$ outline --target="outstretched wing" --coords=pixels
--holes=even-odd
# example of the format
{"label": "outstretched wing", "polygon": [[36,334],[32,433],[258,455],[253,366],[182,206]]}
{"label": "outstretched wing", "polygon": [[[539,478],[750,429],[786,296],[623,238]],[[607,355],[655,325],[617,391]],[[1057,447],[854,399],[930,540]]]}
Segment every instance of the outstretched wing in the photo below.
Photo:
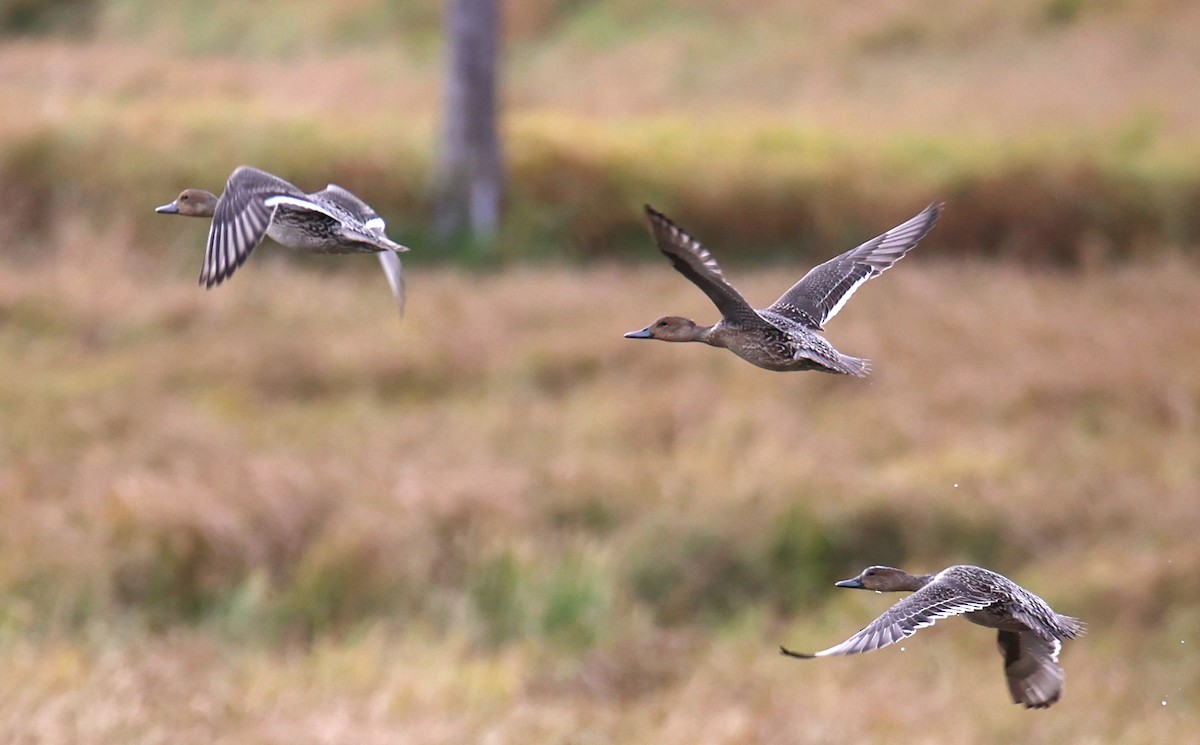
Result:
{"label": "outstretched wing", "polygon": [[1021,704],[1027,708],[1046,708],[1060,699],[1064,687],[1065,675],[1057,659],[1062,645],[1058,639],[1044,639],[1033,631],[1025,630],[1018,632],[1000,629],[997,641],[998,647],[1003,657],[1006,680],[1013,702]]}
{"label": "outstretched wing", "polygon": [[746,324],[762,324],[766,323],[738,292],[727,282],[717,261],[704,246],[685,232],[664,215],[646,204],[645,209],[650,225],[652,234],[660,251],[670,259],[675,269],[703,291],[714,303],[725,319]]}
{"label": "outstretched wing", "polygon": [[884,272],[916,245],[935,223],[944,204],[935,202],[913,218],[849,251],[813,268],[784,294],[768,309],[803,324],[819,329],[837,314],[845,303],[862,284]]}
{"label": "outstretched wing", "polygon": [[791,655],[805,658],[856,654],[877,650],[913,635],[917,630],[932,625],[939,619],[983,609],[994,603],[996,598],[980,593],[974,593],[968,588],[956,583],[934,582],[905,597],[861,630],[842,643],[811,654],[784,652]]}
{"label": "outstretched wing", "polygon": [[306,202],[305,194],[291,184],[269,173],[246,166],[240,166],[231,174],[216,208],[210,229],[200,281],[206,288],[210,288],[228,278],[264,239],[275,208],[277,199]]}

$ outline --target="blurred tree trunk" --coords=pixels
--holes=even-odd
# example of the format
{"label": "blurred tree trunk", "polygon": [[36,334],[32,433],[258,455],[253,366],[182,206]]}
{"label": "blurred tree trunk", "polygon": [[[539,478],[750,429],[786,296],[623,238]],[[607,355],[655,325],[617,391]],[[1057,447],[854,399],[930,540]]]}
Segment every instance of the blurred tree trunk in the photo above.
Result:
{"label": "blurred tree trunk", "polygon": [[503,182],[503,167],[497,123],[497,69],[499,26],[499,0],[446,0],[444,26],[447,46],[446,105],[437,184],[437,211],[434,228],[436,237],[441,240],[465,238],[477,245],[488,246],[498,226]]}

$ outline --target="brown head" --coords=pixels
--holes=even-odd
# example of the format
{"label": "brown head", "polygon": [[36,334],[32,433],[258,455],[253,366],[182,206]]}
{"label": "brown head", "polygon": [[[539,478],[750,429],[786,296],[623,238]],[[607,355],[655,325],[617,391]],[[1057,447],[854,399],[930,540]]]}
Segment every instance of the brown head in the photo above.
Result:
{"label": "brown head", "polygon": [[200,217],[210,217],[214,215],[218,200],[216,196],[207,191],[199,189],[186,189],[171,203],[158,207],[154,210],[158,213]]}
{"label": "brown head", "polygon": [[839,581],[835,583],[837,587],[872,590],[878,592],[910,592],[920,589],[932,579],[931,575],[914,576],[894,567],[880,566],[872,566],[867,568],[855,578]]}
{"label": "brown head", "polygon": [[703,341],[708,328],[699,326],[689,319],[676,316],[667,316],[659,319],[642,330],[626,333],[624,338],[643,339],[655,339],[672,342],[680,342]]}

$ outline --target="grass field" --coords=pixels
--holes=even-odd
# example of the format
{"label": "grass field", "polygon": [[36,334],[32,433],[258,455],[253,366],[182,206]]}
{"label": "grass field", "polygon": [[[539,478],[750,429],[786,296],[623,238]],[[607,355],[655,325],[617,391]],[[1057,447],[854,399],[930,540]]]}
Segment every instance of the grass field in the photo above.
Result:
{"label": "grass field", "polygon": [[[507,2],[504,130],[511,177],[496,262],[469,262],[427,240],[439,99],[438,6],[385,0],[175,4],[130,0],[13,1],[0,9],[0,433],[0,743],[162,743],[1141,743],[1188,742],[1200,726],[1200,317],[1197,312],[1200,181],[1199,5],[1175,0],[836,3],[624,0]],[[751,301],[767,303],[813,263],[902,221],[936,198],[949,202],[943,219],[912,257],[859,292],[828,329],[839,350],[874,361],[870,379],[762,372],[717,349],[627,341],[620,336],[670,312],[714,321],[711,304],[654,252],[639,213],[644,201],[664,209],[710,246]],[[928,572],[955,562],[980,563],[1011,576],[1090,628],[1064,649],[1067,694],[1052,710],[1030,713],[1008,703],[993,632],[956,620],[872,656],[804,662],[779,657],[779,644],[810,651],[840,641],[879,613],[891,599],[832,587],[873,562]],[[308,189],[341,182],[377,206],[408,253],[409,315],[400,321],[373,258],[297,260],[268,245],[214,292],[195,287],[206,225],[152,214],[184,186],[217,187],[243,161],[274,170]]]}
{"label": "grass field", "polygon": [[[505,146],[509,170],[505,220],[494,253],[508,259],[624,257],[641,234],[637,211],[648,200],[734,254],[817,257],[818,247],[846,241],[885,214],[910,214],[936,198],[952,201],[945,252],[1070,265],[1123,260],[1162,250],[1191,250],[1200,240],[1200,137],[1200,96],[1187,94],[1200,71],[1194,48],[1200,15],[1194,3],[1045,0],[975,3],[951,10],[929,0],[867,3],[773,2],[752,12],[727,0],[688,4],[618,0],[582,3],[545,1],[508,4],[503,95]],[[145,217],[140,205],[161,202],[187,184],[217,189],[237,164],[248,163],[279,173],[311,191],[335,178],[374,203],[403,242],[426,246],[441,99],[438,17],[425,3],[362,0],[334,7],[316,0],[295,3],[220,1],[193,8],[134,0],[63,0],[60,4],[93,7],[92,31],[82,37],[23,37],[0,44],[0,210],[18,235],[47,232],[64,213],[107,225],[124,221],[142,243],[177,240],[178,231]]]}
{"label": "grass field", "polygon": [[[1,514],[0,731],[6,741],[439,742],[885,742],[921,731],[924,742],[1182,742],[1200,721],[1195,527],[1200,509],[1200,326],[1192,303],[1200,269],[1179,261],[1080,275],[1038,274],[1006,266],[936,264],[937,233],[896,270],[861,291],[829,331],[843,351],[873,357],[878,372],[866,381],[761,372],[718,350],[629,342],[619,335],[667,311],[712,317],[706,300],[666,266],[510,270],[497,276],[418,267],[410,278],[411,314],[400,324],[370,259],[357,271],[292,266],[266,248],[227,285],[207,294],[192,284],[198,254],[149,256],[114,237],[65,233],[55,258],[5,262],[0,283]],[[957,621],[923,632],[901,651],[805,664],[777,657],[778,643],[812,649],[840,639],[881,610],[885,598],[833,590],[831,583],[877,561],[928,569],[960,561],[981,562],[1012,575],[1091,627],[1064,651],[1069,693],[1051,712],[1025,712],[1007,703],[991,633]],[[752,299],[769,299],[797,270],[734,273]]]}

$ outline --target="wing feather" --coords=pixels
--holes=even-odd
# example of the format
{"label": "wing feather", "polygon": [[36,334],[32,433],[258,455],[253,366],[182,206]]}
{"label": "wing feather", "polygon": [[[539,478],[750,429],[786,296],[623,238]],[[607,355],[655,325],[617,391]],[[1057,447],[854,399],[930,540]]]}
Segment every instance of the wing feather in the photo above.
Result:
{"label": "wing feather", "polygon": [[200,280],[201,284],[211,288],[229,277],[264,239],[275,208],[275,203],[267,203],[275,199],[304,200],[306,195],[293,185],[271,174],[246,166],[241,166],[232,173],[218,202],[210,229]]}
{"label": "wing feather", "polygon": [[726,280],[720,267],[715,258],[700,242],[690,236],[663,214],[646,205],[645,209],[650,225],[652,234],[660,251],[669,259],[676,270],[687,278],[707,295],[726,319],[744,324],[762,325],[767,323]]}
{"label": "wing feather", "polygon": [[845,641],[832,647],[813,653],[814,657],[857,654],[877,650],[913,635],[920,629],[930,626],[940,619],[983,609],[994,603],[994,598],[972,593],[966,588],[955,584],[933,583],[902,599],[865,627]]}
{"label": "wing feather", "polygon": [[1026,708],[1047,708],[1059,700],[1065,686],[1065,674],[1058,660],[1062,645],[1058,639],[1045,639],[1031,630],[1014,631],[1000,630],[997,639],[998,647],[1004,659],[1004,668],[1006,680],[1012,700]]}
{"label": "wing feather", "polygon": [[400,315],[404,315],[406,299],[406,291],[400,257],[393,251],[382,251],[377,254],[382,267],[398,307]]}
{"label": "wing feather", "polygon": [[813,268],[784,294],[768,309],[811,327],[818,329],[835,316],[858,288],[868,280],[881,274],[897,262],[925,236],[939,217],[943,203],[934,203],[909,220],[851,250]]}
{"label": "wing feather", "polygon": [[347,212],[366,228],[383,230],[385,226],[383,221],[374,209],[353,193],[335,184],[328,184],[324,189],[311,195],[314,198],[335,204]]}

